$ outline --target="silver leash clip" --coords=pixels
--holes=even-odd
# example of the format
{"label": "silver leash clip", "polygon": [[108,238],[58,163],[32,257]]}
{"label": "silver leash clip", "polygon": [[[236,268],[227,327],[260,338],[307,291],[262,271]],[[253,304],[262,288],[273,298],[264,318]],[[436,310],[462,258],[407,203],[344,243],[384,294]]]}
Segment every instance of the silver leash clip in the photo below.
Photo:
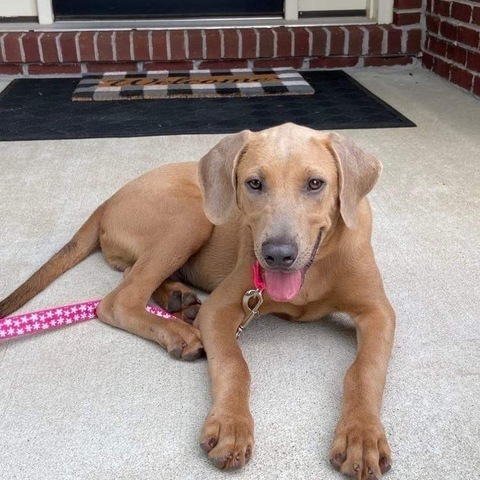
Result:
{"label": "silver leash clip", "polygon": [[242,300],[243,308],[246,314],[246,318],[238,328],[236,334],[237,339],[239,336],[252,320],[260,315],[259,310],[260,307],[263,302],[263,296],[261,291],[257,289],[253,289],[247,291],[244,295]]}

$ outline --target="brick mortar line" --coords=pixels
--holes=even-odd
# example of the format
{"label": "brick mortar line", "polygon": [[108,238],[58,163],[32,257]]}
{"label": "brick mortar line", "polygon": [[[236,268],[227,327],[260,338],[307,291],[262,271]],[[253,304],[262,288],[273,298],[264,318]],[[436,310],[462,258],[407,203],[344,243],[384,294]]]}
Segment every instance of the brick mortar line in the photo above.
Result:
{"label": "brick mortar line", "polygon": [[[170,31],[167,31],[166,34],[166,52],[167,60],[171,60],[171,48],[170,35]],[[153,61],[153,56],[152,59]]]}
{"label": "brick mortar line", "polygon": [[[377,54],[363,55],[346,55],[346,57],[357,57],[366,59],[373,58],[387,58],[404,57],[419,58],[419,56],[418,55],[413,53],[399,52],[400,53],[387,53],[383,54],[381,53]],[[333,56],[329,58],[334,58],[337,56]]]}
{"label": "brick mortar line", "polygon": [[422,28],[422,24],[421,21],[423,17],[424,16],[422,16],[419,23],[409,24],[403,25],[399,25],[393,24],[391,25],[395,27],[398,29],[403,29]]}
{"label": "brick mortar line", "polygon": [[186,31],[185,29],[183,33],[184,35],[184,47],[185,59],[189,59],[190,58],[189,49],[189,37],[187,29]]}
{"label": "brick mortar line", "polygon": [[475,76],[479,76],[480,78],[480,72],[477,72],[466,67],[466,65],[460,64],[452,60],[445,57],[443,57],[428,50],[425,50],[425,53],[429,54],[431,56],[451,65],[458,67],[465,71],[472,74],[475,78]]}
{"label": "brick mortar line", "polygon": [[286,29],[290,32],[290,38],[291,36],[290,43],[290,51],[291,57],[294,57],[295,55],[295,34],[291,27]]}
{"label": "brick mortar line", "polygon": [[[463,2],[456,0],[446,0],[444,1],[449,3],[448,11],[450,16],[451,14],[453,2],[458,3],[460,4],[472,6],[472,9],[474,6],[478,6],[478,4],[473,3],[469,3]],[[435,14],[434,9],[434,1],[432,0],[431,5],[431,9],[429,10],[428,11],[425,7],[425,13],[430,13]]]}
{"label": "brick mortar line", "polygon": [[[424,51],[423,50],[423,48],[426,43],[427,28],[426,25],[426,9],[427,9],[425,0],[422,1],[423,12],[421,16],[420,29],[421,27],[420,52]],[[433,0],[431,2],[432,6],[433,4]]]}
{"label": "brick mortar line", "polygon": [[57,50],[57,56],[59,60],[60,63],[64,63],[63,58],[63,54],[60,42],[60,40],[63,34],[63,32],[60,33],[60,34],[55,37],[55,42]]}
{"label": "brick mortar line", "polygon": [[1,62],[6,64],[7,62],[6,52],[4,42],[4,38],[6,37],[7,33],[4,33],[4,34],[0,36],[0,49],[4,62]]}
{"label": "brick mortar line", "polygon": [[134,32],[132,29],[129,34],[129,48],[130,58],[133,60],[135,58],[134,45],[134,39],[133,41]]}
{"label": "brick mortar line", "polygon": [[401,50],[402,52],[406,52],[407,50],[408,34],[408,30],[404,29],[402,30],[401,41]]}
{"label": "brick mortar line", "polygon": [[99,55],[97,39],[98,40],[99,33],[98,31],[94,33],[93,39],[94,53],[94,57],[96,62],[99,62]]}
{"label": "brick mortar line", "polygon": [[201,31],[202,44],[202,48],[201,59],[207,59],[207,49],[206,34],[204,30]]}
{"label": "brick mortar line", "polygon": [[368,55],[369,45],[369,31],[364,27],[360,27],[364,34],[362,40],[362,56]]}
{"label": "brick mortar line", "polygon": [[243,46],[242,31],[241,33],[239,29],[237,29],[238,45],[238,58],[243,58]]}
{"label": "brick mortar line", "polygon": [[218,32],[219,32],[220,40],[220,56],[223,60],[225,57],[225,42],[224,33],[223,29],[219,29]]}
{"label": "brick mortar line", "polygon": [[432,32],[427,32],[429,36],[443,41],[452,45],[456,47],[458,46],[472,52],[473,53],[480,53],[479,49],[462,43],[458,41],[454,41],[440,35],[436,34]]}
{"label": "brick mortar line", "polygon": [[309,57],[312,56],[313,48],[313,32],[307,27],[305,27],[306,32],[307,30],[308,36],[308,55]]}
{"label": "brick mortar line", "polygon": [[45,33],[41,33],[37,38],[37,46],[38,44],[40,62],[43,63],[45,62],[44,57],[43,51],[43,47],[41,43],[41,39],[43,38],[44,34]]}
{"label": "brick mortar line", "polygon": [[400,30],[409,30],[418,29],[422,30],[423,29],[421,21],[420,23],[395,26]]}
{"label": "brick mortar line", "polygon": [[[450,4],[457,3],[465,5],[468,5],[473,7],[476,6],[478,7],[479,5],[479,3],[477,2],[466,0],[453,0]],[[432,5],[433,7],[433,4]]]}
{"label": "brick mortar line", "polygon": [[[405,52],[389,53],[388,51],[375,54],[363,54],[357,55],[346,53],[335,55],[331,55],[327,56],[323,55],[319,55],[315,56],[311,54],[298,56],[276,57],[280,59],[298,60],[303,59],[320,59],[357,58],[384,58],[407,57],[418,58],[417,54],[409,52]],[[58,65],[56,66],[69,65],[98,64],[110,63],[107,61],[84,61],[55,62],[51,65]],[[21,61],[19,62],[4,62],[0,64],[1,65],[39,65],[46,62],[25,62]],[[130,60],[126,60],[121,62],[135,64],[145,63],[144,61]],[[186,60],[178,60],[178,61],[193,62],[201,63],[201,62],[206,59],[194,60],[184,59]],[[253,61],[261,59],[261,58],[243,58],[239,60]],[[240,59],[225,59],[226,62],[234,62]],[[428,53],[439,57],[440,58],[445,58],[432,53],[430,50],[424,50]],[[447,59],[449,63],[452,63],[451,59]],[[174,60],[170,60],[173,63],[178,62]]]}
{"label": "brick mortar line", "polygon": [[326,57],[330,56],[331,46],[331,31],[328,29],[330,28],[322,27],[322,30],[326,33],[325,52],[325,57]]}
{"label": "brick mortar line", "polygon": [[393,8],[393,12],[398,14],[407,13],[405,14],[416,13],[421,13],[423,12],[423,8],[421,6],[420,8],[412,9],[405,9]]}
{"label": "brick mortar line", "polygon": [[114,62],[118,61],[117,60],[116,41],[116,36],[117,32],[115,31],[113,31],[111,36],[111,40],[112,56]]}
{"label": "brick mortar line", "polygon": [[344,54],[347,54],[349,49],[349,45],[350,33],[348,29],[343,26],[339,27],[343,30],[344,34],[344,43],[343,50]]}
{"label": "brick mortar line", "polygon": [[75,48],[77,60],[80,64],[81,61],[81,57],[80,46],[79,41],[81,32],[79,32],[75,35],[74,40],[75,44]]}
{"label": "brick mortar line", "polygon": [[23,62],[26,62],[26,56],[23,43],[23,39],[26,34],[27,33],[23,33],[18,39],[20,51],[20,54]]}
{"label": "brick mortar line", "polygon": [[[434,16],[442,21],[447,22],[457,27],[461,26],[469,28],[478,32],[480,32],[480,26],[478,26],[474,24],[461,21],[451,17],[447,17],[440,15],[436,13],[430,13],[430,15]],[[480,8],[480,3],[479,6]]]}
{"label": "brick mortar line", "polygon": [[148,60],[152,61],[154,60],[153,47],[153,32],[151,31],[149,31],[147,36],[148,44],[148,52],[149,58]]}
{"label": "brick mortar line", "polygon": [[387,54],[388,52],[388,31],[384,28],[381,26],[379,26],[383,31],[381,49],[381,53],[383,54]]}
{"label": "brick mortar line", "polygon": [[407,25],[400,27],[399,26],[399,30],[403,31],[407,31],[408,32],[412,30],[421,30],[421,24],[413,24],[411,25]]}
{"label": "brick mortar line", "polygon": [[[308,55],[301,57],[278,57],[290,60],[301,59],[310,61],[311,60],[321,59],[330,60],[340,59],[357,58],[359,62],[356,66],[357,67],[361,66],[359,61],[361,61],[367,58],[387,59],[398,58],[412,58],[413,61],[417,58],[414,54],[402,53],[396,53],[394,54],[389,54],[383,55],[379,54],[363,56],[364,55],[334,55],[329,57]],[[83,68],[84,67],[97,63],[93,61],[86,61],[82,62],[69,62],[64,65],[77,65]],[[25,63],[13,62],[10,64],[22,67],[27,67],[33,65],[41,65],[37,62],[33,63]],[[124,63],[131,63],[139,66],[139,71],[143,71],[142,67],[145,62],[139,61],[125,61]],[[455,63],[431,52],[427,52],[428,54],[452,64]],[[194,66],[198,67],[202,61],[200,60],[193,60],[192,62]],[[462,68],[477,76],[479,76],[479,74],[467,68]],[[63,66],[59,62],[51,65],[52,67],[57,66]],[[252,63],[259,59],[248,59],[247,61]],[[356,68],[354,67],[344,67],[347,68]],[[234,58],[231,62],[235,62]]]}
{"label": "brick mortar line", "polygon": [[253,28],[254,33],[256,38],[255,43],[255,58],[260,58],[260,34],[256,28]]}

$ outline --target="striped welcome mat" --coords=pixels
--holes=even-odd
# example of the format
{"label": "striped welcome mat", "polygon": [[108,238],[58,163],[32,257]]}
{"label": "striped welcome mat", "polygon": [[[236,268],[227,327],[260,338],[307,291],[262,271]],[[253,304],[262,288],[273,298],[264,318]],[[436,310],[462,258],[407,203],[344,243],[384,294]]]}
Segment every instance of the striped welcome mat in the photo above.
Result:
{"label": "striped welcome mat", "polygon": [[106,73],[102,75],[87,75],[80,80],[72,96],[73,101],[105,101],[172,98],[184,97],[193,98],[232,96],[238,97],[281,95],[314,95],[314,90],[297,71],[290,68],[266,69],[197,70],[183,71],[154,71],[143,73],[130,73],[124,72]]}

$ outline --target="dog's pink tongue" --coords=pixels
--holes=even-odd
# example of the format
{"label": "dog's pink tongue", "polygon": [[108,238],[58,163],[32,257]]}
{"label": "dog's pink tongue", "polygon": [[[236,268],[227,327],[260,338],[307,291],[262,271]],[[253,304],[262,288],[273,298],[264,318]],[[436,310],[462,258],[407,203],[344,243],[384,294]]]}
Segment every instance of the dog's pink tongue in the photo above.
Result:
{"label": "dog's pink tongue", "polygon": [[273,300],[281,302],[288,301],[297,295],[302,285],[302,274],[300,270],[293,272],[287,272],[264,270],[265,289],[268,294]]}

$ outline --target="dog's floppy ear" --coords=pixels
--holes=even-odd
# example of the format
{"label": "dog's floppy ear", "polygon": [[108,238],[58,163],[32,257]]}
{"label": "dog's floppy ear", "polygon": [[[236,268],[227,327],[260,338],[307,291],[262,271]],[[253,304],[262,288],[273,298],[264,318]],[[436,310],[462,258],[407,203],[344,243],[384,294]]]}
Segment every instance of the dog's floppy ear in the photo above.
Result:
{"label": "dog's floppy ear", "polygon": [[247,142],[251,132],[247,129],[236,134],[230,135],[223,139],[199,161],[199,178],[204,200],[204,209],[207,216],[210,221],[216,225],[226,223],[236,207],[236,169],[240,155]]}
{"label": "dog's floppy ear", "polygon": [[361,199],[369,193],[377,181],[382,170],[382,166],[381,162],[361,149],[351,140],[336,133],[330,133],[329,137],[335,158],[337,162],[339,181],[340,213],[347,227],[354,229],[357,223],[357,207]]}

